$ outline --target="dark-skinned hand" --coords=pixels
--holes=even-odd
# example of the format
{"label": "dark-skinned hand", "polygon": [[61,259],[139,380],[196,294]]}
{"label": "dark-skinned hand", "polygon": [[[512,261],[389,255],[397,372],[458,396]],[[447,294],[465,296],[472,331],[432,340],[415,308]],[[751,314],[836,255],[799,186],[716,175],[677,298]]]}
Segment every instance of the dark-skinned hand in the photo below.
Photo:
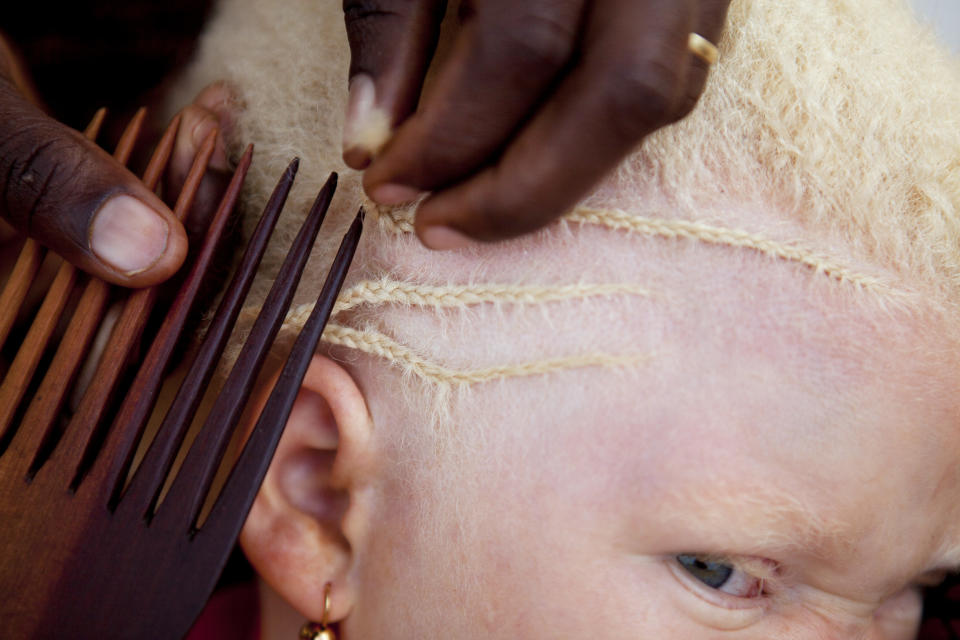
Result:
{"label": "dark-skinned hand", "polygon": [[187,234],[167,206],[129,171],[94,144],[75,131],[46,115],[30,85],[23,66],[0,35],[0,219],[0,236],[9,236],[10,230],[4,221],[23,234],[34,238],[80,268],[109,282],[132,287],[153,285],[170,277],[181,265],[187,253]]}
{"label": "dark-skinned hand", "polygon": [[699,100],[710,66],[688,49],[689,33],[695,32],[715,43],[720,37],[730,0],[464,0],[460,7],[461,28],[427,95],[420,96],[424,78],[433,56],[446,7],[446,0],[344,0],[345,20],[352,53],[350,99],[344,135],[344,159],[351,168],[365,169],[364,186],[372,200],[389,205],[403,204],[429,192],[417,211],[416,234],[430,248],[447,249],[465,246],[471,239],[489,241],[512,237],[538,229],[569,210],[650,133],[685,116]]}

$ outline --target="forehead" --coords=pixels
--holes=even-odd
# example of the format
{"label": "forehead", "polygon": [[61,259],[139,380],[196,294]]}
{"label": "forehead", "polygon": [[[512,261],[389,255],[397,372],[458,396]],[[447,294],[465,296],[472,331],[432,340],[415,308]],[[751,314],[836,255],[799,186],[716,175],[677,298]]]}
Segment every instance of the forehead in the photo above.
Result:
{"label": "forehead", "polygon": [[550,311],[553,345],[529,339],[520,345],[509,341],[509,335],[533,335],[543,317],[534,311],[488,323],[472,316],[472,336],[478,345],[508,343],[495,358],[517,357],[518,350],[533,357],[550,349],[583,348],[650,353],[650,360],[630,371],[574,370],[542,380],[509,381],[535,408],[535,417],[517,415],[531,407],[511,399],[501,412],[502,389],[478,390],[477,412],[499,416],[493,422],[514,428],[516,438],[535,433],[530,446],[516,445],[526,464],[549,467],[577,484],[562,500],[582,499],[584,509],[605,503],[615,515],[631,504],[637,530],[655,531],[648,523],[653,512],[674,545],[684,531],[691,540],[711,540],[716,552],[749,546],[760,555],[777,549],[852,561],[901,548],[904,573],[933,560],[940,545],[955,537],[960,486],[956,465],[960,426],[945,369],[925,358],[932,331],[909,313],[898,317],[839,288],[847,286],[796,266],[704,247],[686,248],[665,260],[659,249],[650,250],[650,265],[637,264],[631,276],[649,287],[653,295],[628,302],[607,300],[586,306],[557,306]]}
{"label": "forehead", "polygon": [[437,313],[400,305],[376,317],[392,336],[452,368],[488,367],[587,352],[644,354],[643,364],[619,371],[590,368],[478,386],[463,408],[460,430],[487,434],[507,430],[502,458],[562,476],[571,494],[561,498],[593,510],[605,504],[617,515],[630,503],[640,519],[662,506],[661,523],[677,517],[700,522],[699,532],[740,513],[739,526],[712,526],[718,552],[725,543],[717,532],[760,544],[801,547],[813,554],[887,553],[892,545],[914,551],[905,562],[924,563],[957,534],[960,481],[955,463],[960,447],[960,424],[946,337],[937,323],[906,304],[901,309],[873,291],[819,270],[804,258],[752,246],[742,236],[715,243],[582,230],[458,255],[424,253],[413,241],[380,248],[381,259],[400,280],[463,285],[511,282],[539,285],[626,283],[642,286],[644,295],[604,296],[536,304],[480,304],[465,312]]}

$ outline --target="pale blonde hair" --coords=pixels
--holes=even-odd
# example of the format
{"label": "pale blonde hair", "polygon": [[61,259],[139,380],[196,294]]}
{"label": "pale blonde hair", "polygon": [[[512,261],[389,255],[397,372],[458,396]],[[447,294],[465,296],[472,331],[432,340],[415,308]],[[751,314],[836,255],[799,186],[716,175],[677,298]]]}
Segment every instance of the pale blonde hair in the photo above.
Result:
{"label": "pale blonde hair", "polygon": [[[336,315],[325,336],[328,343],[369,354],[404,373],[410,398],[423,397],[427,388],[467,386],[515,376],[535,376],[573,367],[636,365],[650,354],[579,350],[503,362],[474,362],[456,347],[459,334],[443,323],[452,338],[437,350],[430,334],[438,325],[413,322],[410,309],[425,310],[442,318],[457,312],[460,323],[478,322],[478,308],[530,307],[611,298],[645,299],[652,293],[631,274],[566,282],[520,260],[526,250],[553,242],[561,251],[589,228],[664,242],[710,244],[794,265],[835,284],[839,296],[861,300],[894,313],[919,309],[949,319],[960,307],[960,66],[916,20],[903,0],[814,0],[797,4],[773,0],[733,0],[716,67],[699,106],[688,118],[655,134],[561,224],[534,236],[490,250],[517,268],[505,271],[482,260],[483,249],[467,253],[459,271],[432,265],[411,236],[411,211],[374,208],[364,199],[357,174],[342,167],[339,139],[346,96],[348,53],[339,2],[224,0],[174,103],[181,101],[206,83],[223,77],[238,88],[244,105],[233,139],[258,144],[246,197],[247,209],[258,211],[290,157],[301,156],[303,169],[250,300],[261,300],[314,193],[328,170],[341,171],[341,185],[330,220],[341,228],[362,203],[370,208],[369,228]],[[332,254],[333,240],[324,240],[315,251],[287,325],[300,324]]]}

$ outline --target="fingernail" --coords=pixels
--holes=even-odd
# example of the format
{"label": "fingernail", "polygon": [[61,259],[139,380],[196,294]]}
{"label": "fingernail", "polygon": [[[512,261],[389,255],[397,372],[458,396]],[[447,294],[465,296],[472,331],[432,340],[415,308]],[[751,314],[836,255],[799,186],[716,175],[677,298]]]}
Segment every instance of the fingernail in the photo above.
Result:
{"label": "fingernail", "polygon": [[216,114],[223,128],[229,128],[231,121],[231,114],[232,106],[235,102],[236,93],[228,83],[224,81],[218,81],[206,87],[199,93],[194,102],[196,104],[209,110]]}
{"label": "fingernail", "polygon": [[383,184],[372,188],[369,194],[370,198],[381,205],[394,206],[410,203],[416,200],[423,192],[408,186],[396,184]]}
{"label": "fingernail", "polygon": [[[204,117],[204,118],[194,126],[191,137],[194,153],[200,148],[210,133],[219,127],[219,121],[213,116]],[[221,171],[225,171],[229,170],[229,165],[221,136],[218,134],[213,154],[210,159],[208,166],[212,169]]]}
{"label": "fingernail", "polygon": [[373,157],[372,153],[367,149],[355,146],[350,148],[344,148],[343,155],[343,159],[346,165],[351,168],[360,171],[365,170],[372,163]]}
{"label": "fingernail", "polygon": [[160,214],[137,199],[128,195],[117,195],[106,201],[95,215],[90,228],[90,246],[95,255],[105,264],[126,275],[133,275],[149,268],[159,260],[166,250],[169,232],[167,222]]}
{"label": "fingernail", "polygon": [[434,250],[452,250],[465,248],[474,243],[471,239],[457,231],[449,227],[437,225],[425,228],[420,235],[422,243],[427,247]]}
{"label": "fingernail", "polygon": [[[376,106],[376,88],[372,78],[365,74],[358,74],[351,79],[343,135],[343,147],[344,159],[352,168],[364,168],[383,147],[389,139],[391,134],[390,119],[386,111]],[[364,166],[356,166],[355,162]]]}

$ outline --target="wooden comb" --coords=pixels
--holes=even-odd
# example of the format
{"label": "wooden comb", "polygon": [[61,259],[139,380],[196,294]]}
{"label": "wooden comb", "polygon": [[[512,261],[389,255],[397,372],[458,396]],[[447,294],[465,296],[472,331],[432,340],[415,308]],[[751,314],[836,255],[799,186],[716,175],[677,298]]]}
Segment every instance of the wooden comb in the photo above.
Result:
{"label": "wooden comb", "polygon": [[[295,159],[280,178],[181,386],[145,456],[130,478],[131,464],[153,410],[167,368],[237,199],[252,159],[252,146],[242,157],[193,264],[134,375],[125,375],[122,366],[149,337],[143,334],[159,293],[156,288],[119,292],[98,279],[83,276],[67,263],[61,264],[0,386],[0,592],[0,626],[5,637],[172,638],[185,634],[210,595],[257,492],[355,251],[362,229],[362,211],[345,235],[311,317],[299,335],[266,406],[201,527],[200,513],[264,359],[280,327],[336,186],[336,174],[326,182],[295,240],[234,366],[161,503],[160,494],[229,336],[299,166]],[[28,239],[0,295],[0,347],[8,339],[46,250]],[[65,400],[88,353],[109,299],[123,293],[122,309],[90,384],[72,415],[64,410]],[[202,144],[173,210],[181,220],[192,205],[214,147],[214,133]],[[155,189],[169,161],[179,122],[175,119],[158,143],[142,179],[148,188]],[[126,164],[139,135],[145,115],[140,111],[126,129],[113,156]],[[99,112],[85,133],[94,140],[105,115]],[[79,288],[79,300],[71,314],[67,303]],[[56,326],[67,324],[61,339],[54,345]]]}

